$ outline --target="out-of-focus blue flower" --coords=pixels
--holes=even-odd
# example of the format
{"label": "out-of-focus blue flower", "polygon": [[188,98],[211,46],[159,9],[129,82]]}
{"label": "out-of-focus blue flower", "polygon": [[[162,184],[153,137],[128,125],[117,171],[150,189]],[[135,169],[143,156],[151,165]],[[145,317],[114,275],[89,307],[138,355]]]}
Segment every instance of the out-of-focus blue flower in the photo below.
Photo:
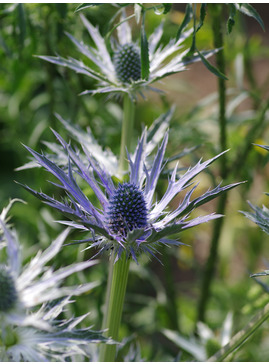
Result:
{"label": "out-of-focus blue flower", "polygon": [[10,228],[6,222],[7,213],[13,202],[12,200],[8,207],[4,208],[0,216],[0,248],[2,253],[6,250],[7,260],[0,265],[0,361],[28,361],[32,362],[41,361],[63,361],[67,358],[82,358],[88,355],[88,347],[90,343],[103,342],[107,341],[100,332],[94,332],[89,327],[82,329],[77,328],[78,324],[88,315],[67,319],[58,319],[59,315],[64,312],[66,306],[71,302],[70,297],[82,294],[89,291],[98,285],[97,282],[71,287],[63,286],[62,283],[64,279],[74,273],[79,272],[94,265],[96,261],[81,262],[56,270],[46,265],[60,250],[68,234],[68,228],[43,252],[38,252],[27,266],[23,266],[20,257],[20,248],[15,229]]}
{"label": "out-of-focus blue flower", "polygon": [[[141,96],[148,89],[159,91],[151,86],[151,84],[162,79],[167,76],[186,70],[188,64],[200,61],[200,56],[196,54],[186,57],[190,49],[186,49],[182,51],[184,41],[193,33],[192,29],[183,32],[177,41],[174,37],[168,44],[164,46],[160,43],[163,33],[163,22],[157,27],[148,39],[149,75],[147,79],[142,79],[141,72],[141,63],[140,48],[137,43],[132,40],[132,36],[131,29],[127,21],[122,18],[121,23],[117,28],[118,35],[117,39],[111,37],[110,47],[108,48],[107,43],[100,33],[97,27],[95,27],[81,14],[81,19],[90,35],[96,47],[91,47],[76,39],[69,33],[66,34],[75,45],[83,56],[89,59],[89,63],[84,63],[83,61],[72,58],[64,58],[60,56],[40,56],[38,57],[58,65],[72,69],[77,72],[90,77],[98,81],[98,85],[97,89],[85,91],[81,94],[92,93],[90,94],[103,93],[115,94],[126,93],[134,100],[138,92]],[[200,52],[207,58],[214,54],[215,50]]]}
{"label": "out-of-focus blue flower", "polygon": [[[189,186],[192,179],[223,154],[224,152],[209,160],[204,162],[199,161],[195,166],[188,169],[186,173],[179,177],[177,164],[168,180],[167,190],[159,201],[155,201],[154,196],[158,180],[164,166],[164,156],[169,134],[166,133],[158,150],[152,161],[148,160],[148,146],[147,129],[145,129],[139,141],[133,157],[128,154],[129,172],[124,183],[114,183],[108,170],[90,154],[89,150],[83,147],[86,157],[66,143],[57,132],[53,132],[68,156],[68,168],[62,168],[46,156],[26,147],[40,165],[44,167],[59,180],[60,184],[55,184],[66,192],[67,200],[59,201],[41,192],[36,192],[26,185],[24,187],[47,204],[60,211],[72,221],[62,222],[70,226],[92,232],[92,237],[88,241],[91,247],[97,247],[102,251],[113,249],[117,260],[124,251],[136,261],[138,255],[142,252],[155,256],[158,244],[177,245],[183,244],[177,240],[179,232],[221,216],[212,214],[206,216],[189,219],[189,214],[197,207],[211,200],[220,194],[238,185],[237,183],[222,187],[218,186],[191,200],[192,194],[197,186],[197,184],[188,191],[174,211],[169,211],[168,207],[173,198]],[[94,206],[81,189],[75,179],[75,174],[84,180],[94,192],[99,202],[99,207]]]}
{"label": "out-of-focus blue flower", "polygon": [[[269,234],[269,209],[265,206],[260,207],[252,204],[253,203],[248,202],[253,212],[243,211],[239,211],[242,213],[249,219],[258,225],[265,233]],[[257,277],[264,276],[268,276],[269,274],[269,270],[267,269],[262,272],[256,273],[251,275],[263,288],[268,294],[269,290],[269,286],[265,284],[256,278]],[[255,145],[264,149],[269,152],[269,146],[255,144]],[[268,268],[269,266],[268,262],[267,261],[266,264]],[[267,196],[269,196],[269,193],[266,193]]]}

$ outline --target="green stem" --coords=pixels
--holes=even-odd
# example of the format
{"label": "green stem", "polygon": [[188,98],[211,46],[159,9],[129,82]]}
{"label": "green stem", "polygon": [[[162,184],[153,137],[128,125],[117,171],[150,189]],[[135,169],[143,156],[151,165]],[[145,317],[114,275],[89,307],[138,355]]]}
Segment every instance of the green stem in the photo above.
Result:
{"label": "green stem", "polygon": [[[200,299],[198,305],[198,310],[197,321],[205,321],[205,315],[207,303],[210,296],[210,288],[214,273],[218,257],[218,244],[223,224],[223,218],[220,218],[214,221],[213,230],[209,256],[207,260],[204,273],[202,279],[202,283],[201,294]],[[225,193],[220,196],[218,201],[217,214],[224,214],[227,198],[227,194]]]}
{"label": "green stem", "polygon": [[107,327],[106,325],[107,323],[108,311],[107,307],[108,309],[109,304],[110,296],[112,281],[113,273],[114,261],[112,255],[111,258],[109,262],[108,275],[107,285],[105,303],[105,310],[103,318],[102,328],[104,331]]}
{"label": "green stem", "polygon": [[[223,5],[218,4],[212,4],[212,9],[215,9],[212,12],[213,17],[212,22],[213,35],[214,39],[214,48],[220,48],[216,55],[216,62],[217,66],[221,73],[225,74],[225,59],[223,47],[224,45],[222,23],[223,9]],[[219,77],[218,80],[219,106],[219,116],[220,138],[220,147],[221,151],[227,150],[227,132],[226,109],[226,84],[224,79]],[[224,154],[220,161],[221,161],[221,176],[224,180],[227,175],[227,156]]]}
{"label": "green stem", "polygon": [[[126,258],[126,254],[124,252],[118,261],[114,265],[113,273],[110,292],[109,306],[108,307],[106,327],[108,328],[107,337],[111,337],[116,342],[119,338],[119,330],[121,319],[123,306],[127,283],[130,260]],[[102,344],[100,352],[99,362],[114,362],[116,354],[116,344],[111,345],[107,344]]]}
{"label": "green stem", "polygon": [[265,100],[263,104],[260,105],[260,110],[257,118],[250,129],[249,130],[244,139],[244,143],[242,147],[240,148],[238,153],[232,166],[230,172],[238,176],[241,169],[244,164],[242,161],[246,162],[248,155],[251,150],[252,143],[263,133],[265,126],[264,126],[266,119],[266,113],[269,107],[269,100]]}
{"label": "green stem", "polygon": [[[107,335],[115,340],[118,340],[118,334],[123,306],[124,297],[126,289],[129,265],[129,261],[123,276],[122,276],[116,272],[123,269],[123,261],[126,261],[125,254],[122,254],[122,256],[117,263],[114,264],[114,259],[111,257],[109,264],[109,269],[107,287],[106,293],[105,310],[102,327],[104,329],[108,328]],[[130,99],[129,95],[125,94],[124,98],[121,143],[120,155],[118,172],[123,180],[124,172],[128,169],[128,164],[126,150],[130,150],[134,121],[134,114],[135,110],[133,101]],[[100,361],[115,361],[116,345],[102,345],[100,352]],[[114,308],[118,311],[117,315],[113,312]],[[118,287],[122,287],[122,291],[118,291]],[[113,307],[117,301],[116,308]]]}
{"label": "green stem", "polygon": [[128,168],[128,164],[126,152],[126,147],[129,151],[130,149],[131,142],[132,138],[134,121],[134,104],[132,100],[130,98],[128,94],[127,93],[124,97],[123,123],[122,124],[121,145],[120,153],[119,166],[119,172],[122,176],[122,178],[124,173],[127,169]]}
{"label": "green stem", "polygon": [[206,361],[213,362],[218,362],[222,361],[230,354],[245,342],[258,328],[263,322],[269,318],[269,302],[258,314],[254,316],[252,320],[245,326],[245,328],[240,331],[231,339],[229,343],[222,348],[215,354]]}
{"label": "green stem", "polygon": [[[205,321],[205,316],[206,307],[210,294],[210,288],[214,273],[217,259],[219,239],[223,223],[223,219],[217,219],[214,224],[209,256],[206,264],[206,268],[202,280],[202,285],[201,296],[198,305],[198,321]],[[223,4],[209,4],[209,10],[211,10],[212,20],[212,26],[214,41],[214,47],[220,49],[216,56],[216,60],[217,66],[221,73],[225,74],[225,59],[223,49],[224,42],[223,39],[222,20],[223,12]],[[219,119],[220,137],[219,142],[221,151],[227,150],[227,142],[226,117],[225,113],[226,105],[226,91],[225,80],[221,78],[218,78],[219,108]],[[221,174],[222,180],[225,180],[227,176],[227,158],[224,154],[220,161]],[[227,195],[223,194],[220,198],[217,210],[217,214],[224,214],[226,205]]]}

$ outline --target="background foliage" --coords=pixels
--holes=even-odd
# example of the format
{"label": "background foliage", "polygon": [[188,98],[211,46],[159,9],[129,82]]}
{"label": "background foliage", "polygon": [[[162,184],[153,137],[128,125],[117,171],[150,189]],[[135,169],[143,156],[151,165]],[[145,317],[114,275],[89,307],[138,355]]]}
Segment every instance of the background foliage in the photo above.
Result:
{"label": "background foliage", "polygon": [[[0,149],[1,171],[0,208],[4,207],[10,198],[18,197],[27,201],[27,205],[15,204],[12,210],[12,221],[17,228],[24,245],[23,255],[25,260],[40,248],[45,248],[62,228],[54,221],[61,218],[13,182],[17,180],[52,195],[52,187],[46,182],[48,175],[41,169],[14,171],[27,162],[29,155],[21,143],[26,144],[36,150],[46,148],[42,141],[55,141],[49,128],[53,127],[65,137],[65,132],[55,116],[55,112],[84,128],[90,127],[99,143],[103,146],[107,145],[117,154],[119,150],[122,111],[119,99],[104,101],[104,97],[78,96],[81,91],[94,87],[90,80],[67,69],[58,68],[33,56],[52,55],[58,54],[76,57],[77,53],[66,35],[65,31],[86,42],[90,41],[75,10],[78,4],[1,4],[0,9],[1,26],[0,31]],[[229,182],[247,180],[245,184],[229,193],[224,226],[221,235],[217,268],[206,313],[206,322],[217,338],[228,312],[233,314],[232,334],[236,332],[245,325],[257,310],[269,302],[269,297],[262,285],[249,278],[249,274],[267,268],[264,259],[268,259],[268,236],[237,211],[248,210],[247,199],[259,206],[268,205],[268,197],[262,193],[269,190],[268,152],[255,147],[251,143],[269,145],[268,121],[269,59],[267,4],[258,9],[265,24],[265,34],[254,19],[244,17],[237,12],[231,34],[226,31],[224,52],[226,61],[227,91],[228,98],[226,107],[228,132],[228,145],[231,149],[227,156],[230,169]],[[131,265],[121,336],[130,338],[121,354],[123,359],[130,345],[134,345],[136,356],[140,347],[141,357],[149,361],[171,361],[179,354],[181,360],[192,360],[195,355],[188,352],[188,345],[183,351],[163,333],[163,329],[173,330],[186,339],[192,348],[203,346],[212,355],[220,345],[205,338],[206,329],[202,330],[202,339],[196,336],[197,304],[201,288],[201,276],[208,255],[212,223],[183,233],[182,241],[192,246],[162,251],[162,264],[141,259],[140,266]],[[176,112],[171,126],[170,139],[167,156],[180,152],[185,148],[200,147],[179,161],[183,167],[198,161],[201,157],[210,158],[219,152],[218,145],[219,132],[217,120],[217,78],[201,63],[190,66],[190,71],[166,79],[159,87],[167,92],[165,96],[149,94],[147,101],[139,100],[135,123],[136,137],[140,134],[142,124],[149,124],[166,110],[172,102],[176,104]],[[103,256],[101,263],[89,272],[76,274],[73,284],[97,279],[104,283],[88,294],[78,298],[75,307],[76,313],[82,314],[91,311],[88,323],[99,329],[101,325],[103,297],[106,277],[107,258]],[[269,361],[269,335],[268,324],[264,324],[232,359],[239,361]],[[176,35],[184,17],[185,5],[173,4],[171,11],[166,14],[147,13],[146,32],[150,32],[163,18],[165,22],[165,42]],[[84,9],[84,15],[105,34],[108,22],[116,10],[111,4]],[[73,246],[67,246],[62,251],[54,265],[59,266],[78,260],[88,259],[92,253],[88,250],[84,252]],[[197,34],[196,43],[199,50],[213,48],[211,20],[208,14],[203,26]],[[220,168],[216,164],[200,180],[199,191],[219,183]],[[215,211],[217,206],[213,202],[206,207],[208,211]]]}

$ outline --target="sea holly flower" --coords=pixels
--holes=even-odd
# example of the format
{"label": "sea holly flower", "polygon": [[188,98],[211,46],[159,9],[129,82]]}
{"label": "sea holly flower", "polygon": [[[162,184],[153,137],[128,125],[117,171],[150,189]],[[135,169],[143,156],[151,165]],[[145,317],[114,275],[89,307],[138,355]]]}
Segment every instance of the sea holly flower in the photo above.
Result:
{"label": "sea holly flower", "polygon": [[[251,212],[241,211],[246,217],[257,224],[262,230],[268,234],[269,234],[269,210],[265,205],[261,208],[252,204],[248,202],[251,208],[254,212]],[[256,144],[258,145],[257,146],[269,151],[269,146],[261,145]],[[269,192],[265,194],[269,196]]]}
{"label": "sea holly flower", "polygon": [[100,332],[94,332],[88,327],[83,329],[75,328],[87,315],[66,320],[57,318],[71,301],[69,297],[78,295],[89,291],[96,286],[97,282],[80,285],[76,287],[70,287],[62,286],[63,279],[74,273],[79,272],[94,265],[97,261],[80,262],[54,271],[46,265],[60,250],[68,234],[68,228],[43,252],[39,252],[25,268],[21,262],[19,242],[15,230],[10,228],[7,223],[7,213],[14,200],[0,213],[0,253],[6,252],[7,259],[0,263],[0,361],[46,361],[51,360],[62,361],[67,357],[71,357],[80,354],[79,358],[87,355],[84,347],[97,342],[107,342]]}
{"label": "sea holly flower", "polygon": [[[253,203],[248,202],[249,205],[253,211],[254,212],[240,211],[242,213],[249,219],[258,225],[265,233],[269,234],[269,209],[265,206],[260,207],[252,204]],[[253,274],[251,277],[268,276],[269,274],[269,270],[267,269],[262,272]],[[255,144],[258,146],[268,151],[269,153],[269,146]],[[263,283],[261,284],[264,288],[268,288],[268,286]],[[269,196],[269,193],[266,193],[267,196]],[[261,282],[257,280],[258,284],[259,283]]]}
{"label": "sea holly flower", "polygon": [[[201,60],[200,55],[195,52],[191,57],[188,49],[182,50],[184,41],[194,33],[192,29],[182,32],[178,40],[172,39],[165,46],[160,43],[163,33],[163,22],[159,25],[149,37],[148,42],[149,74],[146,80],[142,77],[140,48],[138,42],[132,41],[132,36],[131,29],[127,21],[123,17],[117,28],[118,35],[117,39],[111,37],[109,48],[107,43],[100,33],[97,27],[95,27],[87,20],[85,16],[80,15],[81,19],[90,35],[94,43],[94,48],[74,38],[71,34],[67,33],[67,35],[83,56],[89,59],[89,63],[84,63],[83,61],[72,58],[64,58],[60,56],[38,56],[42,59],[72,69],[77,72],[90,77],[98,81],[98,87],[93,90],[85,90],[82,94],[92,93],[90,94],[102,93],[119,94],[124,93],[129,95],[132,99],[136,99],[137,92],[142,95],[148,89],[159,91],[155,88],[151,87],[153,83],[162,79],[167,76],[186,70],[187,65]],[[206,58],[209,57],[215,53],[215,50],[199,52]]]}
{"label": "sea holly flower", "polygon": [[26,267],[22,267],[21,262],[19,245],[16,237],[13,232],[6,228],[4,222],[0,220],[0,227],[2,227],[3,233],[2,239],[6,242],[6,248],[8,256],[8,264],[1,264],[0,269],[0,277],[1,287],[6,293],[1,296],[0,305],[5,313],[6,319],[11,320],[19,318],[18,313],[22,312],[21,321],[23,317],[24,308],[30,308],[62,297],[68,295],[79,295],[90,290],[96,286],[96,283],[91,283],[77,287],[61,287],[59,283],[62,283],[63,279],[74,273],[81,271],[94,265],[97,261],[84,262],[76,263],[54,271],[46,265],[60,250],[69,232],[68,228],[58,236],[45,251],[38,253],[30,262]]}
{"label": "sea holly flower", "polygon": [[[28,322],[24,324],[15,323],[11,324],[5,320],[2,321],[0,327],[0,361],[3,362],[42,362],[55,361],[59,362],[66,361],[82,361],[86,359],[92,359],[92,351],[90,347],[95,347],[95,344],[103,342],[109,344],[113,342],[104,337],[101,332],[93,331],[91,327],[77,328],[78,325],[84,320],[87,315],[65,319],[60,319],[59,315],[63,315],[67,305],[73,303],[68,296],[52,306],[47,305],[43,305],[38,311],[27,314],[26,318],[29,318]],[[33,325],[34,320],[38,321]]]}
{"label": "sea holly flower", "polygon": [[[155,256],[158,244],[171,245],[181,245],[176,236],[182,231],[221,216],[214,214],[188,219],[190,212],[224,192],[238,185],[237,183],[222,187],[218,186],[191,200],[191,196],[196,188],[197,184],[189,190],[174,211],[169,211],[168,206],[175,196],[190,185],[190,181],[224,153],[224,152],[205,162],[199,161],[195,166],[188,169],[186,173],[178,178],[178,165],[175,166],[168,180],[167,190],[159,201],[154,201],[156,186],[164,165],[164,156],[168,138],[167,131],[153,160],[149,163],[147,151],[148,140],[146,128],[143,132],[133,156],[128,155],[129,169],[128,178],[122,183],[115,183],[106,169],[84,148],[87,162],[82,157],[80,152],[75,150],[61,138],[57,132],[53,132],[68,156],[68,169],[66,170],[50,160],[46,155],[38,153],[30,148],[26,147],[40,165],[44,167],[57,178],[60,184],[54,184],[64,190],[67,196],[67,200],[59,201],[41,192],[37,192],[27,186],[24,187],[47,204],[60,211],[71,220],[61,222],[76,228],[91,232],[91,238],[87,239],[91,247],[98,247],[100,252],[113,249],[117,260],[124,251],[136,261],[141,252]],[[93,205],[76,182],[75,175],[83,179],[95,194],[99,203],[98,207]]]}

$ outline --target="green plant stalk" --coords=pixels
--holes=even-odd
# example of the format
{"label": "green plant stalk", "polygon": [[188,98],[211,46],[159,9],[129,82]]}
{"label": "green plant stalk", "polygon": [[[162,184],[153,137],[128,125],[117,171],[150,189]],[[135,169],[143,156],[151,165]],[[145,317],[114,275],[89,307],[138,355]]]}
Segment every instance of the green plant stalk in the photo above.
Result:
{"label": "green plant stalk", "polygon": [[110,293],[111,289],[113,272],[114,262],[113,257],[112,255],[109,262],[108,275],[107,286],[106,293],[105,304],[105,308],[102,325],[102,330],[104,330],[108,327],[106,327],[108,318],[108,309],[110,297]]}
{"label": "green plant stalk", "polygon": [[[198,303],[198,310],[197,321],[205,321],[205,315],[206,307],[210,294],[210,287],[213,279],[217,260],[219,239],[223,223],[223,219],[217,219],[213,226],[213,232],[210,247],[210,251],[202,281],[201,297]],[[223,11],[223,4],[209,4],[209,9],[212,16],[212,26],[214,41],[214,47],[220,49],[216,56],[216,64],[221,73],[225,74],[225,56],[222,48],[224,44],[223,37],[222,21]],[[221,151],[227,150],[226,109],[226,91],[225,80],[221,78],[218,78],[219,108],[219,119],[220,137],[219,142]],[[227,193],[220,196],[216,214],[224,215],[227,197]],[[227,176],[227,158],[225,154],[220,160],[220,173],[223,181]]]}
{"label": "green plant stalk", "polygon": [[263,322],[269,318],[269,302],[261,311],[256,314],[248,324],[240,331],[235,335],[232,338],[228,344],[227,344],[216,353],[207,360],[209,362],[219,362],[224,360],[227,356],[233,352],[243,344],[258,328]]}
{"label": "green plant stalk", "polygon": [[269,107],[269,100],[265,100],[260,106],[260,111],[255,123],[254,122],[244,139],[244,144],[240,149],[230,170],[232,174],[239,176],[239,173],[243,165],[242,161],[246,161],[246,160],[251,149],[252,144],[255,139],[262,135],[263,131],[265,127],[266,117],[266,113]]}
{"label": "green plant stalk", "polygon": [[[206,307],[210,296],[210,289],[211,283],[213,279],[215,268],[218,257],[218,244],[221,233],[221,231],[223,224],[223,218],[218,218],[215,222],[213,226],[213,230],[209,256],[207,260],[204,273],[202,279],[202,283],[201,294],[200,299],[198,303],[198,307],[197,322],[201,321],[204,322],[205,318]],[[225,193],[219,197],[217,208],[217,214],[224,214],[227,198],[227,194]]]}
{"label": "green plant stalk", "polygon": [[119,168],[118,173],[123,177],[124,172],[127,170],[128,166],[127,156],[126,152],[126,148],[130,151],[130,147],[132,138],[134,122],[134,112],[135,106],[133,102],[130,98],[128,94],[125,94],[124,98],[123,115],[122,131],[121,136],[121,146],[120,151]]}
{"label": "green plant stalk", "polygon": [[[106,335],[116,341],[119,339],[119,330],[121,319],[124,300],[128,278],[130,259],[127,258],[125,253],[123,253],[118,261],[114,265],[113,274],[111,283],[110,296],[108,308],[107,319],[106,327],[108,328]],[[114,362],[116,354],[116,344],[102,344],[100,352],[99,362]]]}
{"label": "green plant stalk", "polygon": [[[115,340],[118,340],[118,332],[120,324],[124,298],[126,289],[128,275],[129,263],[125,273],[122,277],[116,273],[118,270],[122,270],[124,267],[118,267],[124,259],[124,253],[117,263],[114,264],[114,260],[112,256],[109,263],[109,267],[105,305],[105,309],[102,326],[102,329],[108,329],[107,335]],[[123,119],[122,124],[121,145],[118,171],[123,180],[124,172],[128,169],[128,164],[126,150],[130,150],[134,121],[134,115],[135,109],[134,104],[127,94],[124,96],[123,107]],[[102,345],[100,352],[100,361],[115,361],[116,345]],[[117,302],[116,308],[117,316],[113,311],[112,307],[114,307],[116,300]],[[117,285],[123,289],[116,291]],[[121,286],[125,281],[125,285]]]}
{"label": "green plant stalk", "polygon": [[177,299],[175,286],[174,281],[173,268],[172,261],[170,256],[167,252],[167,247],[164,246],[160,251],[160,253],[162,256],[162,263],[165,268],[164,273],[164,288],[166,293],[167,301],[167,306],[165,311],[165,315],[167,316],[167,328],[172,330],[179,331],[179,318],[178,320],[179,313],[177,307],[176,299]]}

